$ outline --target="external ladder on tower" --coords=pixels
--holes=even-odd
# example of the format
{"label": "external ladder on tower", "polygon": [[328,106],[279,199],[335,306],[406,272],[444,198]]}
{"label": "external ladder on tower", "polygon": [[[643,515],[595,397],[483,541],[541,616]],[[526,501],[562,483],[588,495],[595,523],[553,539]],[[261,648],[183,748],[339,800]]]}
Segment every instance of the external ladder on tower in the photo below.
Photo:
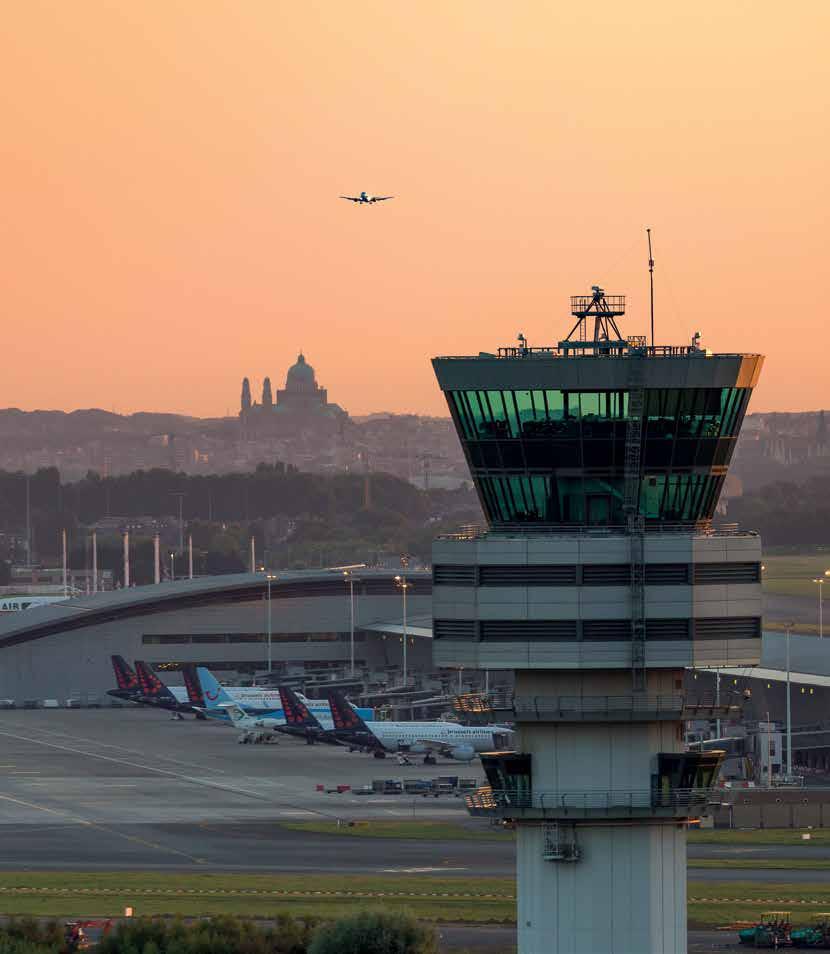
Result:
{"label": "external ladder on tower", "polygon": [[624,506],[630,543],[631,631],[631,647],[632,685],[634,691],[640,692],[646,689],[645,667],[645,522],[640,508],[642,427],[644,407],[644,358],[634,352],[629,355],[628,380],[628,409],[626,433],[624,484]]}

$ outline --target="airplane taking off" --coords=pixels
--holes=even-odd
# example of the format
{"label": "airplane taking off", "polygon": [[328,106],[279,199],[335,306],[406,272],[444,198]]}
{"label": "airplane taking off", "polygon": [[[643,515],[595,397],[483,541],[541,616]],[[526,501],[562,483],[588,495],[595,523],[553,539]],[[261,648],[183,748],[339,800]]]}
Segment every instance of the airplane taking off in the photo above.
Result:
{"label": "airplane taking off", "polygon": [[380,201],[384,201],[395,197],[393,196],[376,196],[368,195],[365,191],[361,191],[358,197],[342,195],[338,197],[360,204],[372,204]]}
{"label": "airplane taking off", "polygon": [[423,754],[427,763],[434,760],[435,754],[456,760],[469,762],[481,752],[509,749],[513,738],[513,730],[503,726],[464,726],[456,723],[440,721],[410,722],[375,721],[367,724],[351,704],[335,689],[327,693],[337,737],[345,741],[360,739],[359,745],[365,745],[367,736],[374,739],[376,757],[384,757],[387,751]]}

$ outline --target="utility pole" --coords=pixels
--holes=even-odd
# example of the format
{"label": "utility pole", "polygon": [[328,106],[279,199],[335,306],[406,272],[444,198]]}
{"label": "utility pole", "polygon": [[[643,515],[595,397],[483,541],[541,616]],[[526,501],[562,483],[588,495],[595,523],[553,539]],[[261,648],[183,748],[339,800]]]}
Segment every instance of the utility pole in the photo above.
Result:
{"label": "utility pole", "polygon": [[407,651],[408,647],[407,616],[407,590],[413,585],[406,580],[406,572],[410,559],[406,556],[402,556],[400,560],[403,572],[402,574],[395,577],[395,582],[402,592],[402,621],[403,639],[402,670],[403,684],[405,687],[408,683]]}
{"label": "utility pole", "polygon": [[67,538],[66,529],[64,528],[61,533],[62,545],[62,573],[63,595],[66,599],[68,595],[67,555]]}
{"label": "utility pole", "polygon": [[26,504],[25,508],[26,512],[26,552],[27,566],[31,567],[32,563],[31,550],[31,519],[30,496],[30,475],[27,473],[25,477]]}
{"label": "utility pole", "polygon": [[178,524],[179,538],[178,553],[182,555],[184,551],[183,538],[183,498],[186,494],[183,492],[171,492],[171,495],[178,498]]}
{"label": "utility pole", "polygon": [[124,588],[129,588],[130,584],[130,572],[129,549],[129,532],[128,530],[123,533],[123,561],[124,579],[123,584]]}
{"label": "utility pole", "polygon": [[93,594],[98,593],[98,574],[97,551],[97,530],[92,530],[92,561],[93,583]]}

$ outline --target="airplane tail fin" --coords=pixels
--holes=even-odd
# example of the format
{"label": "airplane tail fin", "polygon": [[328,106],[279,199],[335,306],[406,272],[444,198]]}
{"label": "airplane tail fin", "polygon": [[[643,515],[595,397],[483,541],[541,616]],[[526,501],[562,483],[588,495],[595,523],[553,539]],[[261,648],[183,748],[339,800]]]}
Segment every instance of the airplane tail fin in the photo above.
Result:
{"label": "airplane tail fin", "polygon": [[236,704],[236,702],[227,692],[216,679],[209,669],[200,666],[196,669],[198,681],[204,696],[205,704],[206,708],[212,709],[229,704]]}
{"label": "airplane tail fin", "polygon": [[171,691],[159,677],[144,661],[136,660],[135,663],[139,686],[142,695],[159,700],[163,700],[176,701]]}
{"label": "airplane tail fin", "polygon": [[279,692],[286,725],[296,727],[322,729],[322,726],[306,705],[293,690],[287,687],[279,686]]}
{"label": "airplane tail fin", "polygon": [[189,703],[195,707],[200,708],[206,708],[206,702],[196,669],[195,664],[185,664],[182,668],[183,675]]}
{"label": "airplane tail fin", "polygon": [[363,719],[353,707],[338,690],[329,690],[325,693],[330,706],[333,725],[335,730],[358,731],[370,732]]}
{"label": "airplane tail fin", "polygon": [[139,681],[136,674],[121,655],[112,655],[111,659],[118,690],[139,690]]}

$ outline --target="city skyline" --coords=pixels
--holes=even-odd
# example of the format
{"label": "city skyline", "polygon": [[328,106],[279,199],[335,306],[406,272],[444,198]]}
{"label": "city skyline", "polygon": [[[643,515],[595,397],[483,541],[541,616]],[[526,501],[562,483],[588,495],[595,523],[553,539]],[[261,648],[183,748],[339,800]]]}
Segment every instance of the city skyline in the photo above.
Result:
{"label": "city skyline", "polygon": [[[534,344],[555,344],[569,328],[568,297],[597,284],[630,298],[624,333],[645,333],[648,317],[646,226],[653,228],[658,342],[685,344],[697,330],[712,350],[766,353],[766,372],[749,412],[812,410],[826,405],[822,350],[804,347],[824,331],[814,308],[803,303],[824,267],[823,226],[828,214],[826,90],[830,85],[822,44],[830,19],[828,5],[809,1],[786,11],[768,2],[689,10],[603,2],[584,9],[512,8],[490,2],[426,3],[414,10],[366,0],[345,6],[268,4],[191,6],[77,7],[36,0],[10,9],[0,69],[4,123],[4,309],[11,332],[0,407],[169,411],[204,417],[235,413],[238,380],[278,375],[304,349],[332,394],[353,416],[379,411],[447,415],[431,381],[430,357],[512,344],[520,331]],[[396,195],[395,201],[362,208],[336,198],[363,190]]]}

